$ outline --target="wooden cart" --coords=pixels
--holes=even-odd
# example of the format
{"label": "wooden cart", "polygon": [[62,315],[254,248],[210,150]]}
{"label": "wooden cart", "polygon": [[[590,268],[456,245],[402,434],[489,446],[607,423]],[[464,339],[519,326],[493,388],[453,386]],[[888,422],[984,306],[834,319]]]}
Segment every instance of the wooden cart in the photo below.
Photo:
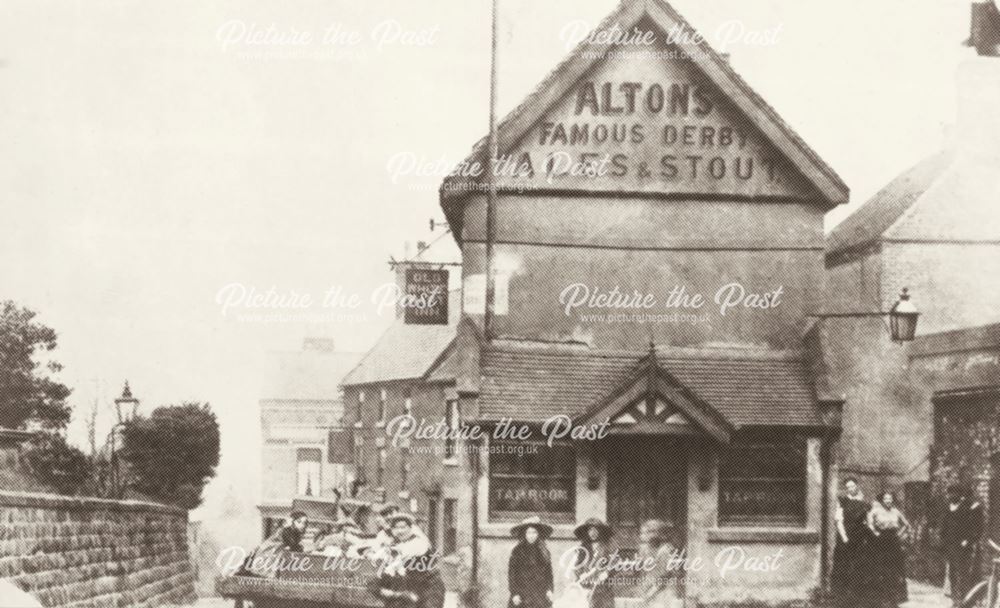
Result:
{"label": "wooden cart", "polygon": [[315,560],[317,567],[312,571],[283,575],[276,578],[265,578],[250,576],[227,576],[216,578],[216,592],[223,597],[234,600],[234,608],[248,608],[249,603],[255,608],[383,608],[384,604],[368,589],[368,583],[376,575],[375,566],[364,562],[358,571],[320,570],[321,560]]}
{"label": "wooden cart", "polygon": [[[234,600],[235,608],[247,608],[249,603],[255,608],[383,608],[384,604],[370,592],[368,584],[376,575],[376,566],[365,561],[360,562],[357,572],[324,568],[325,558],[318,556],[310,556],[310,569],[306,571],[278,572],[277,578],[267,578],[248,575],[222,576],[216,579],[216,591],[222,597]],[[364,518],[363,512],[371,513],[374,506],[369,502],[351,499],[330,499],[309,497],[294,499],[292,510],[305,512],[314,531],[321,531],[347,517]]]}

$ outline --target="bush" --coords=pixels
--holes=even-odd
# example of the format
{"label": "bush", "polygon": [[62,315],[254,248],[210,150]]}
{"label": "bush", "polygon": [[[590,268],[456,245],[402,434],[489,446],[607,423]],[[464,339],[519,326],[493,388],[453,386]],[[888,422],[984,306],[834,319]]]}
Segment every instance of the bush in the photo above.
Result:
{"label": "bush", "polygon": [[80,450],[68,444],[63,436],[55,433],[40,433],[28,446],[24,453],[24,461],[30,473],[45,484],[55,488],[59,493],[74,495],[84,493],[91,478],[93,466],[91,460]]}
{"label": "bush", "polygon": [[165,503],[192,510],[200,504],[204,485],[214,476],[219,460],[220,436],[216,417],[207,404],[187,403],[177,406],[160,407],[154,410],[149,418],[138,418],[125,424],[122,429],[123,445],[121,457],[128,468],[126,475],[130,487],[144,495]]}

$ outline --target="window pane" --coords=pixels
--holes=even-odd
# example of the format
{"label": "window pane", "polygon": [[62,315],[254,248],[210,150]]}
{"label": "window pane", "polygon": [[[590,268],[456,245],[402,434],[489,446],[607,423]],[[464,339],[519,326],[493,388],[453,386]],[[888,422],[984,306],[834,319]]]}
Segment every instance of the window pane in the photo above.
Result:
{"label": "window pane", "polygon": [[491,512],[509,512],[514,513],[527,512],[572,513],[575,505],[575,451],[571,444],[557,444],[551,447],[542,442],[498,441],[491,444],[489,473],[490,481],[490,492],[489,503]]}
{"label": "window pane", "polygon": [[320,473],[321,450],[314,448],[301,448],[296,451],[297,461],[297,494],[315,496],[319,495],[321,490]]}
{"label": "window pane", "polygon": [[735,525],[746,524],[800,525],[805,521],[806,461],[805,439],[793,438],[768,442],[748,441],[737,442],[728,447],[720,460],[719,479],[719,523]]}

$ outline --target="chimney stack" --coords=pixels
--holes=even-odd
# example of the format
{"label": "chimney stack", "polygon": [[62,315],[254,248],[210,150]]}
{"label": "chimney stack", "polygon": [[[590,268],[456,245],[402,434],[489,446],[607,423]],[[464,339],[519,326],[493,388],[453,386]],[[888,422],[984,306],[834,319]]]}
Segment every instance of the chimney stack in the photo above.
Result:
{"label": "chimney stack", "polygon": [[974,47],[978,55],[996,57],[1000,56],[1000,12],[994,0],[973,0],[971,7],[970,37],[967,45]]}

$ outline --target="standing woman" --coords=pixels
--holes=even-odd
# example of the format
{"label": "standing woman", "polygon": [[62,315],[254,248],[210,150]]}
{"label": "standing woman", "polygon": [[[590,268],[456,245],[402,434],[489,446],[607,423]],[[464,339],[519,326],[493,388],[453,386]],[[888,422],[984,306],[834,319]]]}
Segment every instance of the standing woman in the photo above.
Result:
{"label": "standing woman", "polygon": [[845,607],[853,607],[858,604],[859,596],[863,593],[862,584],[865,579],[862,563],[870,534],[866,521],[870,506],[860,490],[856,478],[850,477],[844,481],[844,494],[839,497],[835,518],[837,535],[834,551],[831,585],[838,604]]}
{"label": "standing woman", "polygon": [[609,573],[605,566],[611,553],[609,540],[613,533],[611,527],[596,518],[590,518],[574,530],[574,534],[581,542],[576,552],[574,570],[574,580],[585,589],[590,590],[589,608],[615,608],[614,592],[609,579]]}
{"label": "standing woman", "polygon": [[520,540],[511,552],[508,571],[508,582],[510,597],[509,608],[550,608],[553,594],[553,573],[550,554],[543,540],[552,534],[552,526],[542,523],[539,517],[529,517],[511,529],[511,535]]}
{"label": "standing woman", "polygon": [[905,560],[900,541],[911,527],[902,512],[895,506],[895,497],[891,492],[883,491],[867,515],[867,524],[872,533],[871,546],[871,559],[873,591],[872,598],[878,606],[897,606],[908,599],[906,582]]}

